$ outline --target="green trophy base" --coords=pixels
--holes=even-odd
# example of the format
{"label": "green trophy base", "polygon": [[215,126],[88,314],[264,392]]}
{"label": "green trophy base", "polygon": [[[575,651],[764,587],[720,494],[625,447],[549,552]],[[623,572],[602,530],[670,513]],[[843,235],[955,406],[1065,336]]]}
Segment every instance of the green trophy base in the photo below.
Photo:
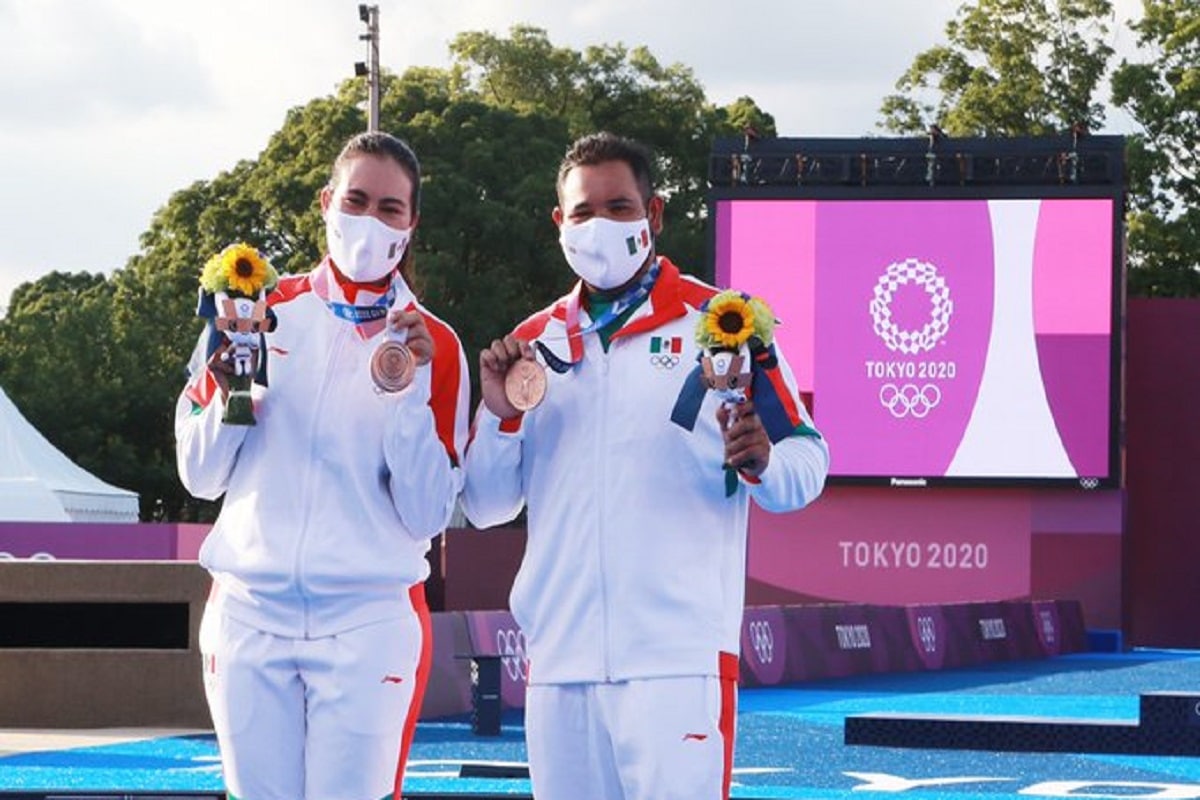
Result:
{"label": "green trophy base", "polygon": [[222,422],[226,424],[252,426],[257,424],[253,411],[253,404],[249,387],[252,380],[247,376],[230,377],[231,388],[227,398],[225,411],[222,417]]}

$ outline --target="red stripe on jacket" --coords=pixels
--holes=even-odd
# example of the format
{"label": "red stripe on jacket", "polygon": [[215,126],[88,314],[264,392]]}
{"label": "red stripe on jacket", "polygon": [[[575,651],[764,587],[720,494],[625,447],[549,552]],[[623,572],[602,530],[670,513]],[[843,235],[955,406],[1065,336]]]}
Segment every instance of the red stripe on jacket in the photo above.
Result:
{"label": "red stripe on jacket", "polygon": [[[455,333],[448,325],[428,312],[420,310],[433,342],[435,356],[432,362],[431,390],[430,405],[434,414],[436,432],[453,464],[457,466],[461,462],[455,441],[456,427],[456,413],[462,376],[459,358],[460,345]],[[413,310],[416,306],[410,306],[408,310]]]}

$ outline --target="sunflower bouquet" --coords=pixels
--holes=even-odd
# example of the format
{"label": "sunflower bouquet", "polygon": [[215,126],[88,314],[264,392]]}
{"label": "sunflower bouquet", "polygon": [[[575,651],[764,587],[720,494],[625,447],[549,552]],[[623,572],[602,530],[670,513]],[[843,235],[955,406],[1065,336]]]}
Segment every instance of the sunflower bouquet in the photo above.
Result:
{"label": "sunflower bouquet", "polygon": [[266,294],[278,284],[278,273],[255,247],[242,243],[235,243],[210,257],[204,266],[200,278],[200,299],[197,314],[208,319],[210,325],[209,356],[226,344],[219,358],[230,367],[227,373],[230,388],[223,421],[229,424],[255,425],[250,389],[259,368],[263,332],[274,329],[274,315],[267,309]]}
{"label": "sunflower bouquet", "polygon": [[235,243],[210,257],[204,266],[200,280],[201,288],[214,295],[221,292],[234,296],[257,298],[265,290],[273,289],[278,282],[278,274],[257,249],[244,243]]}
{"label": "sunflower bouquet", "polygon": [[776,320],[774,314],[763,300],[735,290],[725,290],[713,296],[702,306],[695,330],[696,342],[702,348],[701,365],[705,384],[726,402],[740,403],[746,400],[751,381],[751,369],[754,356],[772,344]]}
{"label": "sunflower bouquet", "polygon": [[[699,347],[698,363],[685,379],[671,414],[671,421],[687,430],[694,430],[705,397],[711,392],[728,406],[743,404],[753,396],[756,412],[773,443],[800,431],[800,414],[787,394],[785,381],[777,374],[779,363],[774,344],[774,330],[778,322],[769,306],[762,299],[734,290],[725,290],[714,295],[701,308],[695,327],[695,340]],[[737,470],[726,463],[723,467],[726,496],[733,496],[738,485]]]}

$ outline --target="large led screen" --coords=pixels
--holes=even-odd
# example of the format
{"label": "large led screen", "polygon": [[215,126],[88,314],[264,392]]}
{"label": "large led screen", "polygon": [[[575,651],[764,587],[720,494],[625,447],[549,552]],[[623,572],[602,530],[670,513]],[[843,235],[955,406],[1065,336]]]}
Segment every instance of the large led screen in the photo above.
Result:
{"label": "large led screen", "polygon": [[715,265],[718,282],[765,298],[779,317],[778,340],[832,450],[831,477],[911,485],[963,481],[1070,481],[1086,486],[1110,485],[1116,479],[1114,347],[1114,199],[1108,198],[869,200],[865,199],[751,199],[714,200]]}

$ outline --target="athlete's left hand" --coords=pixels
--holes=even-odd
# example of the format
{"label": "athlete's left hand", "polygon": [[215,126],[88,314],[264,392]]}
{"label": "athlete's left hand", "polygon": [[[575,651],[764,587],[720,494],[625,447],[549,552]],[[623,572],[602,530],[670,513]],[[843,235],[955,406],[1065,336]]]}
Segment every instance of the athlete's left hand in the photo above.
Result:
{"label": "athlete's left hand", "polygon": [[395,333],[406,331],[404,342],[412,353],[418,365],[425,365],[431,361],[434,351],[433,341],[422,315],[416,311],[392,310],[389,314],[387,322],[389,329]]}
{"label": "athlete's left hand", "polygon": [[718,407],[717,419],[723,434],[725,463],[733,467],[748,477],[757,478],[766,468],[770,458],[771,444],[767,433],[750,399],[740,404],[730,405],[723,403]]}

